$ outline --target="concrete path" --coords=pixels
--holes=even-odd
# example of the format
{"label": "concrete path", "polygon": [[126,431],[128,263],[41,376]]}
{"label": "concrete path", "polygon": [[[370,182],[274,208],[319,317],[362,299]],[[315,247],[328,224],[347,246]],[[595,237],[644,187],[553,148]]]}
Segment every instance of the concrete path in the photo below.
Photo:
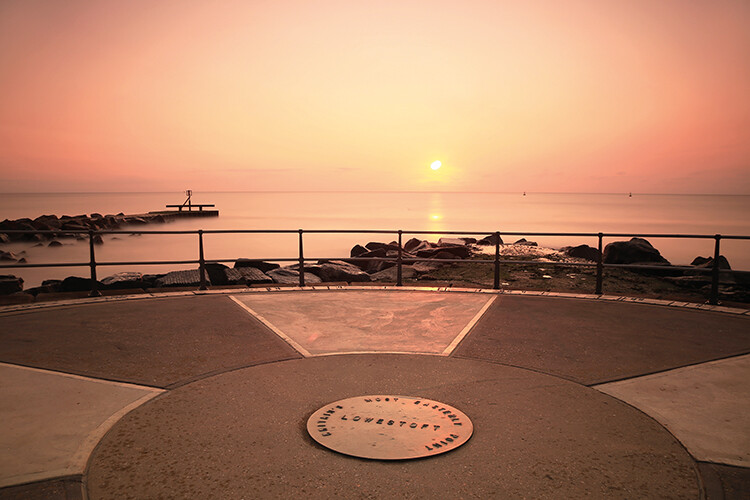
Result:
{"label": "concrete path", "polygon": [[[254,291],[74,301],[56,306],[0,308],[1,417],[25,431],[0,430],[0,498],[103,498],[308,496],[313,497],[469,497],[746,498],[750,487],[747,380],[750,320],[745,311],[705,311],[690,305],[649,305],[632,301],[448,291],[338,289],[338,291]],[[413,395],[443,401],[464,411],[474,422],[475,434],[465,446],[429,459],[388,463],[345,457],[318,446],[305,432],[306,417],[326,403],[352,396],[377,393]],[[32,465],[20,473],[17,456]],[[85,468],[81,467],[95,442],[99,441]],[[69,422],[82,423],[72,431]]]}

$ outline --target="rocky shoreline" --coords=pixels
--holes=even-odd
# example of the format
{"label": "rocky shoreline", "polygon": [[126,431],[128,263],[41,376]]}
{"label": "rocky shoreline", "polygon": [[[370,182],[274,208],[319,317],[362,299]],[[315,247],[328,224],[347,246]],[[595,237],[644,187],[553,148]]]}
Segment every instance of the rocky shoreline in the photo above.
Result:
{"label": "rocky shoreline", "polygon": [[[493,283],[493,265],[472,261],[494,258],[497,235],[493,234],[478,240],[474,238],[442,238],[436,242],[411,238],[401,248],[403,283],[430,285],[436,284],[491,287]],[[502,288],[540,289],[594,293],[593,267],[573,267],[574,264],[594,264],[599,258],[599,250],[586,245],[554,249],[539,247],[535,242],[522,239],[508,245],[499,239],[500,260],[550,262],[550,268],[534,266],[502,266]],[[611,242],[604,249],[602,261],[607,264],[631,264],[655,266],[648,270],[607,270],[608,280],[615,276],[635,275],[642,282],[635,291],[657,296],[668,283],[674,296],[704,294],[710,283],[713,261],[712,257],[696,257],[690,270],[676,269],[645,239],[633,238],[628,241]],[[352,247],[349,258],[304,263],[304,279],[306,286],[324,283],[381,284],[397,282],[398,243],[370,242]],[[299,263],[283,267],[276,263],[240,258],[230,267],[220,263],[206,263],[205,284],[214,287],[299,286]],[[200,273],[197,269],[155,274],[124,272],[108,276],[97,282],[97,288],[105,293],[145,292],[159,290],[194,289],[200,286]],[[159,214],[151,217],[93,214],[89,216],[64,217],[44,216],[34,220],[11,221],[37,229],[51,227],[55,229],[53,241],[66,236],[66,231],[81,230],[111,229],[126,224],[146,224],[150,222],[167,222],[167,218]],[[22,279],[7,275],[0,277],[0,293],[7,301],[28,302],[48,298],[61,293],[91,291],[92,283],[90,278],[71,276],[63,280],[46,280],[38,287],[24,289]],[[724,297],[741,302],[750,301],[748,273],[732,272],[727,260],[722,257],[719,262]],[[5,220],[0,226],[0,231],[9,227]]]}

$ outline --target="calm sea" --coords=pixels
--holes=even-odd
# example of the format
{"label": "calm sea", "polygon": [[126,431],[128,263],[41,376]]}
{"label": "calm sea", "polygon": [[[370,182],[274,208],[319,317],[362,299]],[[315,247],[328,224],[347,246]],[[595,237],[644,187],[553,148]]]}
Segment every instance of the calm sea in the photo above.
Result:
{"label": "calm sea", "polygon": [[[194,193],[193,203],[214,203],[220,211],[219,218],[194,218],[138,228],[175,230],[216,229],[355,229],[462,231],[595,232],[750,235],[750,196],[705,195],[577,194],[497,193],[244,192]],[[163,209],[165,204],[183,203],[184,197],[180,192],[162,193],[0,194],[0,219],[34,218],[42,214],[141,213]],[[98,262],[196,259],[198,251],[197,235],[104,235],[105,245],[96,248]],[[206,259],[296,257],[298,249],[297,235],[220,235],[205,235]],[[395,237],[362,234],[326,235],[305,235],[305,257],[348,257],[351,246],[374,240],[391,240]],[[5,250],[24,252],[29,263],[56,262],[88,262],[88,247],[85,242],[64,241],[64,247],[49,248],[17,243],[5,246]],[[713,255],[713,240],[649,238],[651,242],[672,264],[688,264],[698,255]],[[23,276],[27,287],[36,286],[44,279],[87,274],[87,268],[44,268],[1,271]],[[750,241],[722,241],[722,251],[734,269],[750,270]],[[555,248],[585,243],[596,247],[596,238],[526,236],[542,245]],[[105,266],[98,270],[100,278],[119,271],[130,270],[152,273],[195,266]],[[506,243],[515,241],[515,237],[507,237]]]}

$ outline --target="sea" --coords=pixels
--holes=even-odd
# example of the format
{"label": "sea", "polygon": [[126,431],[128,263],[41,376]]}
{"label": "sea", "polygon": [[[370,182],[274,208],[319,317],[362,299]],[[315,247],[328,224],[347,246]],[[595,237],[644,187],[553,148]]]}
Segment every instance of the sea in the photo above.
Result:
{"label": "sea", "polygon": [[[184,230],[250,229],[271,230],[392,230],[395,234],[305,234],[303,240],[305,259],[348,257],[353,245],[396,240],[395,230],[404,230],[404,242],[412,237],[408,231],[437,231],[436,235],[415,235],[420,238],[435,241],[448,231],[461,231],[488,234],[495,231],[520,232],[524,235],[503,237],[506,244],[523,237],[542,246],[553,248],[584,244],[597,246],[596,237],[572,236],[535,236],[541,232],[626,233],[632,235],[665,234],[750,235],[750,195],[700,195],[539,193],[415,192],[194,192],[191,203],[213,203],[221,214],[217,217],[185,218],[165,224],[153,224],[122,229],[175,231]],[[0,194],[0,219],[34,218],[42,214],[69,215],[92,214],[135,214],[164,210],[166,204],[179,204],[186,200],[184,192],[138,193],[66,193]],[[116,262],[198,259],[198,235],[117,234],[104,236],[104,244],[95,248],[99,279],[124,270],[149,274],[197,267],[193,265],[107,265]],[[300,248],[296,234],[204,234],[205,259],[209,260],[245,258],[271,259],[297,257]],[[2,250],[23,254],[29,264],[48,263],[88,263],[89,247],[86,241],[63,240],[63,247],[50,247],[18,242],[3,245]],[[713,256],[714,239],[646,238],[674,265],[688,265],[697,256]],[[24,277],[26,288],[40,285],[44,279],[61,279],[70,275],[89,276],[88,266],[83,267],[4,269],[0,273]],[[750,271],[750,240],[722,240],[721,253],[727,257],[733,269]],[[605,244],[629,237],[604,238]]]}

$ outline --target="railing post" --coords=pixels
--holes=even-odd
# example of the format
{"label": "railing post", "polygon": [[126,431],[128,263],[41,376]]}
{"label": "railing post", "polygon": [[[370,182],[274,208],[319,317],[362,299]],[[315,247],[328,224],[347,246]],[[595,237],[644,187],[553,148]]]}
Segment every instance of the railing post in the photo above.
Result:
{"label": "railing post", "polygon": [[98,289],[98,285],[96,267],[95,253],[94,244],[94,231],[90,230],[89,233],[90,262],[91,290],[89,296],[94,297],[101,296],[101,292]]}
{"label": "railing post", "polygon": [[495,239],[496,237],[495,246],[494,273],[493,289],[500,289],[500,249],[500,233],[495,231]]}
{"label": "railing post", "polygon": [[715,247],[712,271],[712,280],[709,300],[709,304],[714,305],[718,305],[718,292],[720,271],[719,268],[720,246],[721,234],[715,234]]}
{"label": "railing post", "polygon": [[603,233],[599,232],[598,235],[598,251],[596,273],[596,287],[595,294],[600,295],[602,294],[603,284]]}
{"label": "railing post", "polygon": [[398,245],[397,268],[397,281],[396,286],[403,286],[402,277],[402,230],[398,230]]}
{"label": "railing post", "polygon": [[303,229],[298,229],[299,235],[299,286],[304,288],[305,284],[305,280],[304,276],[305,272],[304,268],[303,245]]}
{"label": "railing post", "polygon": [[199,290],[207,290],[206,277],[205,260],[204,256],[203,235],[203,229],[198,230],[199,240],[199,263],[200,285]]}

